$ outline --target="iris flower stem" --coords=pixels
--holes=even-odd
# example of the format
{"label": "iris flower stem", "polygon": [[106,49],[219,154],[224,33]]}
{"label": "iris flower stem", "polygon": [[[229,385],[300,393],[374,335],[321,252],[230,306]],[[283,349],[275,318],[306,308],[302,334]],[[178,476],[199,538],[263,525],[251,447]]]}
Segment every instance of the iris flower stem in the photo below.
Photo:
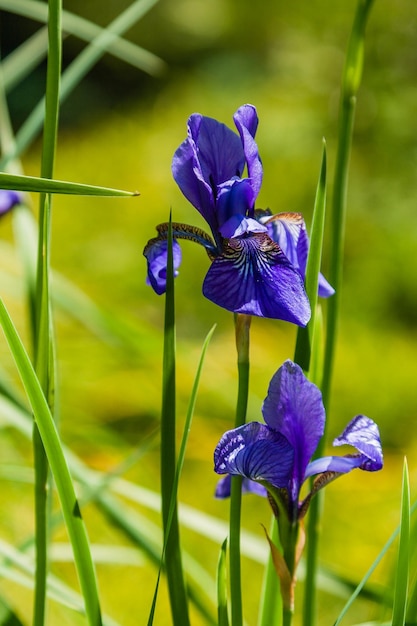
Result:
{"label": "iris flower stem", "polygon": [[322,388],[324,404],[328,408],[334,357],[337,336],[339,312],[341,299],[346,213],[346,205],[349,163],[351,149],[357,94],[362,76],[364,49],[365,30],[370,10],[373,4],[373,0],[359,0],[348,47],[342,80],[341,93],[341,104],[339,120],[339,132],[334,183],[332,210],[332,231],[329,270],[329,281],[335,289],[335,294],[329,299],[328,308],[325,354]]}
{"label": "iris flower stem", "polygon": [[165,564],[173,624],[175,626],[189,626],[188,599],[182,564],[177,502],[176,493],[172,502],[177,467],[176,450],[176,340],[175,317],[174,277],[173,268],[172,231],[170,222],[168,234],[167,283],[165,306],[165,317],[163,363],[163,391],[161,421],[161,485],[162,513],[165,549]]}
{"label": "iris flower stem", "polygon": [[[231,613],[231,626],[242,626],[243,621],[241,578],[240,542],[241,508],[241,496],[242,478],[234,475],[231,480],[230,523],[230,551],[229,555],[230,571]],[[235,314],[235,330],[238,372],[238,393],[236,409],[235,427],[243,425],[246,421],[249,385],[249,353],[251,316],[240,314]]]}
{"label": "iris flower stem", "polygon": [[[282,604],[282,597],[280,591],[280,583],[273,562],[271,553],[270,553],[266,566],[262,591],[261,598],[258,626],[282,626],[282,615],[283,611]],[[272,518],[270,534],[272,541],[276,546],[279,542],[278,522],[274,514]]]}
{"label": "iris flower stem", "polygon": [[[334,180],[332,210],[332,230],[329,269],[329,281],[336,293],[329,299],[328,305],[325,349],[322,381],[321,385],[324,405],[329,410],[332,377],[341,303],[347,198],[348,174],[353,132],[357,93],[361,82],[364,52],[365,30],[369,14],[374,0],[359,0],[348,45],[342,80],[338,144]],[[312,500],[309,511],[307,565],[306,575],[303,620],[303,626],[312,626],[316,623],[315,606],[320,511],[323,496],[319,494]],[[316,449],[316,457],[322,456],[326,440],[325,432]]]}
{"label": "iris flower stem", "polygon": [[[285,524],[285,532],[282,533],[281,540],[283,551],[284,560],[288,568],[291,580],[294,581],[296,566],[296,557],[299,528],[299,522],[289,523],[288,528]],[[293,586],[290,592],[290,602],[284,600],[283,607],[283,617],[282,622],[283,626],[291,626],[294,611]]]}

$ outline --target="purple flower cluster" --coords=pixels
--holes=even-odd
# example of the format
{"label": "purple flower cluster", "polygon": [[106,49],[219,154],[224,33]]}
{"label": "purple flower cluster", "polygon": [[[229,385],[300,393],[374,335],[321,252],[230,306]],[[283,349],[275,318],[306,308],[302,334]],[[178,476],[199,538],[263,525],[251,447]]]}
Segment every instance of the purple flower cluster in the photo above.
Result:
{"label": "purple flower cluster", "polygon": [[[276,215],[255,209],[255,203],[262,184],[263,170],[255,138],[258,122],[256,110],[253,105],[244,105],[236,111],[233,119],[238,132],[234,132],[217,120],[194,113],[189,119],[187,137],[174,154],[172,166],[173,175],[183,194],[200,213],[209,225],[212,237],[197,228],[182,224],[172,223],[174,271],[177,275],[182,256],[177,239],[191,239],[204,246],[212,262],[203,284],[203,294],[211,301],[232,312],[285,320],[304,327],[310,319],[310,306],[304,288],[304,282],[309,243],[304,220],[299,213],[283,213]],[[166,285],[167,243],[167,224],[157,226],[158,236],[148,242],[144,252],[148,262],[148,282],[158,294],[164,293]],[[335,292],[321,275],[319,281],[319,295],[326,297]]]}
{"label": "purple flower cluster", "polygon": [[[356,468],[369,471],[380,470],[384,464],[378,427],[371,419],[363,415],[356,416],[347,426],[342,434],[332,442],[334,446],[349,445],[356,448],[356,453],[343,456],[329,456],[312,460],[325,426],[325,413],[320,390],[306,378],[301,368],[287,359],[273,376],[262,410],[265,423],[251,422],[225,433],[216,447],[214,454],[214,468],[217,473],[228,475],[218,483],[216,495],[222,498],[230,495],[230,475],[244,476],[244,490],[264,495],[269,492],[279,508],[285,510],[290,521],[294,522],[305,514],[311,497],[331,480]],[[299,498],[302,485],[310,476],[316,476],[311,492],[300,502]]]}

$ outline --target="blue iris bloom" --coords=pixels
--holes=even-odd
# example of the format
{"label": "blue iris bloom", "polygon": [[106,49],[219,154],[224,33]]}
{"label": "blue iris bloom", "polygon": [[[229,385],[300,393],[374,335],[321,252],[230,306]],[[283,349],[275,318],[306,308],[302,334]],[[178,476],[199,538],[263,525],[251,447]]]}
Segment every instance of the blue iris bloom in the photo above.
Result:
{"label": "blue iris bloom", "polygon": [[[255,211],[255,203],[261,187],[263,171],[255,138],[258,121],[255,107],[248,104],[239,108],[233,118],[238,134],[216,120],[196,113],[189,118],[187,137],[174,154],[172,165],[173,176],[184,195],[208,223],[212,237],[196,227],[173,223],[172,228],[174,242],[178,239],[191,239],[204,246],[212,262],[203,284],[203,294],[211,301],[232,312],[286,320],[302,326],[306,325],[310,318],[310,306],[303,285],[308,249],[308,239],[303,218],[300,214],[285,213],[273,216],[267,211]],[[144,253],[148,261],[148,281],[158,294],[165,292],[166,276],[166,248],[160,244],[168,236],[166,223],[157,227],[158,236],[147,243]],[[330,295],[334,292],[322,276],[320,282],[320,295]],[[174,262],[179,259],[179,251],[174,249]],[[178,269],[179,261],[174,269]]]}
{"label": "blue iris bloom", "polygon": [[[356,416],[347,426],[342,434],[334,440],[333,445],[338,446],[347,444],[356,448],[356,453],[343,456],[329,456],[311,460],[324,431],[325,421],[325,411],[320,390],[307,379],[299,366],[287,359],[273,376],[262,410],[265,423],[251,422],[225,433],[216,447],[214,454],[214,469],[218,474],[228,474],[218,485],[216,495],[221,498],[230,495],[230,475],[244,476],[244,490],[259,493],[269,492],[278,509],[285,511],[290,522],[295,522],[304,516],[312,496],[329,482],[355,468],[370,471],[380,470],[384,464],[378,427],[371,419],[363,415]],[[300,502],[300,491],[305,479],[316,476],[310,493]]]}

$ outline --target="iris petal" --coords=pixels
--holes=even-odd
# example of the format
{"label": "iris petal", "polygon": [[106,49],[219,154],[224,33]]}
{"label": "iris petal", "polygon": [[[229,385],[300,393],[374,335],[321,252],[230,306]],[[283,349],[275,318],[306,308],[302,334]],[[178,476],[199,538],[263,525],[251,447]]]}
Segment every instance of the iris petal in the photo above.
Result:
{"label": "iris petal", "polygon": [[294,448],[294,461],[292,498],[298,497],[298,492],[304,480],[306,469],[311,458],[324,431],[325,419],[325,411],[320,390],[306,378],[301,368],[291,361],[287,359],[274,375],[269,385],[268,394],[263,404],[262,411],[265,421],[270,427],[284,435]]}
{"label": "iris petal", "polygon": [[254,139],[258,124],[258,117],[254,105],[244,105],[237,110],[234,116],[234,121],[241,137],[249,175],[254,193],[255,199],[258,195],[262,184],[263,172],[262,163],[259,154],[257,145]]}
{"label": "iris petal", "polygon": [[0,215],[4,214],[11,210],[14,206],[22,202],[22,196],[19,192],[11,190],[6,190],[0,189]]}
{"label": "iris petal", "polygon": [[212,118],[195,114],[189,118],[188,125],[189,138],[194,147],[196,157],[200,166],[205,181],[216,186],[236,176],[241,177],[245,164],[245,157],[240,137],[225,125]]}
{"label": "iris petal", "polygon": [[217,218],[220,231],[223,237],[228,237],[233,236],[223,231],[223,226],[231,217],[238,216],[242,218],[248,213],[249,208],[253,205],[254,199],[254,193],[251,185],[249,179],[241,179],[235,178],[224,183],[218,186],[217,205]]}
{"label": "iris petal", "polygon": [[310,320],[310,307],[299,272],[295,270],[276,244],[265,233],[256,233],[248,236],[225,240],[222,254],[215,259],[208,271],[203,286],[203,292],[206,297],[229,311],[285,320],[303,326]]}
{"label": "iris petal", "polygon": [[[264,215],[259,214],[259,221],[263,224],[267,226],[269,235],[280,247],[284,253],[291,262],[300,272],[304,280],[305,277],[307,260],[309,248],[309,240],[304,220],[301,214],[297,213],[280,213],[272,216]],[[334,289],[328,282],[320,272],[319,277],[318,293],[320,297],[329,297],[334,294]]]}
{"label": "iris petal", "polygon": [[189,201],[201,214],[208,223],[212,229],[216,228],[215,209],[215,199],[212,187],[204,178],[201,168],[199,165],[194,144],[193,145],[188,138],[179,146],[174,155],[172,163],[172,170],[173,176],[179,187],[184,195]]}
{"label": "iris petal", "polygon": [[[168,240],[155,238],[149,241],[143,253],[147,259],[148,269],[148,273],[146,281],[154,290],[159,295],[165,293],[166,289],[167,268],[168,250]],[[173,240],[173,256],[174,276],[178,275],[178,268],[181,262],[181,249],[177,241]]]}
{"label": "iris petal", "polygon": [[[267,491],[263,485],[261,484],[246,478],[243,478],[242,483],[242,493],[247,494],[251,493],[265,497],[267,495]],[[225,498],[230,497],[231,491],[231,475],[226,475],[218,481],[215,492],[215,497],[221,499]]]}
{"label": "iris petal", "polygon": [[279,488],[287,488],[293,462],[293,449],[285,437],[266,426],[257,422],[251,422],[228,432],[224,434],[214,452],[214,470],[220,474],[225,473],[233,475],[239,475],[254,480],[261,480]]}
{"label": "iris petal", "polygon": [[338,446],[347,444],[353,446],[365,457],[362,468],[371,471],[375,471],[381,469],[383,465],[383,457],[379,431],[378,427],[373,420],[363,415],[358,415],[350,422],[342,434],[334,440],[333,445]]}

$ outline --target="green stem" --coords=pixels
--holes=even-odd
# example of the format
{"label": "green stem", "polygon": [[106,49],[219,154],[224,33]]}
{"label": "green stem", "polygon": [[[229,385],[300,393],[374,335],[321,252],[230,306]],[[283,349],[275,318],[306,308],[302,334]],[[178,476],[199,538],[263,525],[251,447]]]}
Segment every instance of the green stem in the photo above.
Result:
{"label": "green stem", "polygon": [[172,230],[170,221],[168,237],[167,283],[165,306],[164,350],[163,355],[163,391],[161,425],[161,482],[162,514],[164,531],[165,563],[173,622],[174,626],[189,626],[189,620],[187,594],[182,564],[179,527],[176,495],[173,502],[173,492],[175,488],[176,464],[176,387],[175,330],[175,308],[172,245]]}
{"label": "green stem", "polygon": [[[287,565],[292,583],[294,586],[295,584],[296,557],[299,528],[299,522],[284,524],[281,525],[280,530],[284,531],[281,536],[281,543],[283,547],[283,552],[284,560]],[[283,618],[282,622],[283,626],[291,626],[294,613],[294,600],[293,596],[294,588],[293,586],[291,592],[291,597],[289,605],[284,602],[283,607]],[[283,525],[285,529],[281,529]]]}
{"label": "green stem", "polygon": [[[35,353],[35,369],[49,405],[52,409],[53,385],[53,370],[50,310],[49,287],[50,225],[50,207],[51,199],[43,194],[40,197],[38,262],[37,273],[37,296],[36,300],[34,349]],[[49,471],[49,465],[36,422],[33,428],[33,442],[35,465],[35,504],[36,568],[33,619],[34,626],[42,626],[45,621],[46,591],[46,582],[48,567],[48,491],[47,486]],[[59,91],[62,53],[61,48],[61,17],[62,7],[61,0],[50,0],[48,5],[49,9],[48,20],[48,58],[45,107],[45,118],[41,170],[41,177],[52,178],[55,158],[59,108]]]}
{"label": "green stem", "polygon": [[[374,0],[359,0],[349,41],[342,80],[338,143],[333,190],[332,215],[332,230],[329,266],[329,282],[335,289],[335,293],[328,302],[325,351],[321,387],[326,411],[329,412],[331,385],[341,304],[346,214],[347,210],[347,192],[349,164],[353,133],[357,94],[361,80],[363,67],[365,32],[367,20]],[[323,496],[319,494],[312,500],[309,511],[307,567],[306,574],[303,619],[304,626],[313,626],[316,622],[316,597],[320,512]],[[318,445],[315,456],[322,457],[326,441],[326,431]]]}
{"label": "green stem", "polygon": [[[280,590],[280,583],[273,562],[271,553],[269,553],[264,575],[263,588],[262,587],[260,609],[258,621],[258,626],[282,626],[282,619],[283,613],[282,598]],[[277,545],[279,541],[278,523],[274,515],[272,517],[270,535],[273,543]]]}
{"label": "green stem", "polygon": [[[231,620],[232,626],[242,626],[243,622],[241,579],[240,544],[241,504],[241,489],[242,481],[241,477],[233,476],[231,480],[230,521],[230,550],[229,555],[231,590]],[[235,427],[242,426],[246,421],[249,387],[249,354],[251,317],[247,315],[235,314],[235,330],[238,372],[238,393],[236,409]]]}
{"label": "green stem", "polygon": [[328,307],[326,341],[322,389],[324,402],[327,409],[329,404],[331,381],[338,327],[339,314],[341,299],[346,214],[346,205],[349,162],[351,149],[357,93],[361,80],[363,64],[365,29],[373,0],[359,0],[347,52],[341,88],[341,100],[339,124],[339,133],[333,191],[332,216],[332,230],[329,266],[329,281],[335,289],[335,294],[329,299]]}

